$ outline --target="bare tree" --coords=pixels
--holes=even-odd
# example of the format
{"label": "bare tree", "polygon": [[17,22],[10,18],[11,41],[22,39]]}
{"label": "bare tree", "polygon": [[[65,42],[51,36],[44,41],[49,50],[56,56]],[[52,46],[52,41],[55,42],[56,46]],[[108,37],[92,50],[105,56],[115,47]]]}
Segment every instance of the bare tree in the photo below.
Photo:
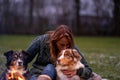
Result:
{"label": "bare tree", "polygon": [[115,27],[114,32],[115,34],[120,36],[120,0],[113,0],[114,4],[114,25]]}
{"label": "bare tree", "polygon": [[31,29],[33,26],[33,10],[34,4],[34,0],[30,0],[29,3],[29,20],[28,27],[30,30],[31,33]]}
{"label": "bare tree", "polygon": [[112,11],[112,6],[113,8],[112,1],[108,0],[93,0],[94,6],[95,4],[95,9],[94,10],[97,16],[102,17],[100,16],[105,17],[111,17],[110,13],[112,13],[109,11]]}
{"label": "bare tree", "polygon": [[0,33],[5,33],[5,28],[3,24],[3,15],[4,11],[3,6],[3,0],[0,0]]}
{"label": "bare tree", "polygon": [[80,14],[79,16],[80,10],[80,0],[75,0],[75,11],[76,19],[75,17],[76,23],[77,33],[76,34],[80,35],[80,34],[82,31],[82,29],[80,25]]}
{"label": "bare tree", "polygon": [[6,29],[6,33],[8,31],[9,27],[9,4],[10,4],[9,0],[3,0],[3,5],[4,3],[3,7],[4,5],[3,10],[4,8],[3,15],[3,25]]}

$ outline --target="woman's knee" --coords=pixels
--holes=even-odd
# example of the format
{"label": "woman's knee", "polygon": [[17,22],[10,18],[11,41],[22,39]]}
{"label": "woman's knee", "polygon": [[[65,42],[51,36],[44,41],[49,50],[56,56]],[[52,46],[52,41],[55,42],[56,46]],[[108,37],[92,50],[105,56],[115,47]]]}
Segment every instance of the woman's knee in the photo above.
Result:
{"label": "woman's knee", "polygon": [[52,64],[48,64],[44,69],[42,73],[43,75],[47,75],[53,80],[55,77],[56,73],[55,66]]}
{"label": "woman's knee", "polygon": [[34,75],[30,77],[29,80],[37,80],[38,76],[36,75]]}

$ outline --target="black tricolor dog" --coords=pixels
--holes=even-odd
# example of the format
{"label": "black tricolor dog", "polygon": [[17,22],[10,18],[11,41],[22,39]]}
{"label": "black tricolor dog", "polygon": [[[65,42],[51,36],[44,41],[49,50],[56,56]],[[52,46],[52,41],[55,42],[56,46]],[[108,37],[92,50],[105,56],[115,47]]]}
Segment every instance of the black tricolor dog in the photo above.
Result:
{"label": "black tricolor dog", "polygon": [[28,63],[27,64],[28,60],[27,62],[27,56],[30,54],[28,53],[27,52],[22,50],[23,51],[15,51],[11,50],[9,51],[4,53],[4,57],[5,55],[7,60],[6,65],[7,69],[3,72],[3,74],[0,79],[1,80],[20,80],[16,78],[18,78],[19,77],[24,79],[22,80],[28,80],[29,76],[28,78],[29,74],[29,70],[27,69]]}

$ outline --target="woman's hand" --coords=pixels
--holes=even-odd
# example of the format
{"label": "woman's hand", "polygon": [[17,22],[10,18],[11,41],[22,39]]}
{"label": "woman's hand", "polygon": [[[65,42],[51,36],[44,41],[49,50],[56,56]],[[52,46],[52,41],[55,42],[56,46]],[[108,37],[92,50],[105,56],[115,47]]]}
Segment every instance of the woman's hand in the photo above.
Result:
{"label": "woman's hand", "polygon": [[65,75],[69,78],[73,77],[75,74],[76,76],[77,70],[61,70],[63,73]]}

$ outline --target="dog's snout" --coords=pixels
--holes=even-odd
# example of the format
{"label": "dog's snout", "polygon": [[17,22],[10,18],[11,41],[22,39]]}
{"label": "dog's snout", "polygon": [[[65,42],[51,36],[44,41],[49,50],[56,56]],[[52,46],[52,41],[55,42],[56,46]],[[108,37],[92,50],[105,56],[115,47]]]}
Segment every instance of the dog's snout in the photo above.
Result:
{"label": "dog's snout", "polygon": [[20,66],[24,64],[23,63],[22,61],[20,62],[17,63],[20,65]]}

